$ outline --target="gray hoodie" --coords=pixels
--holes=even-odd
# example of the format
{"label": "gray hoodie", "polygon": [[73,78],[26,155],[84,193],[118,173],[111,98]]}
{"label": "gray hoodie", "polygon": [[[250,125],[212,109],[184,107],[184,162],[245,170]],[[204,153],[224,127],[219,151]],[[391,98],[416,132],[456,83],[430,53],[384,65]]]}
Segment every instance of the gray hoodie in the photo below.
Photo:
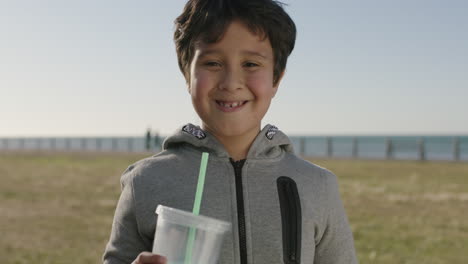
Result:
{"label": "gray hoodie", "polygon": [[188,211],[192,211],[202,151],[210,153],[200,214],[227,221],[232,223],[232,230],[225,238],[219,260],[220,264],[306,263],[311,264],[348,264],[357,263],[352,233],[339,195],[337,179],[331,172],[302,159],[295,155],[290,141],[287,136],[273,126],[267,125],[258,135],[252,145],[245,160],[235,162],[231,160],[225,149],[213,136],[196,126],[188,124],[166,139],[163,145],[163,152],[135,163],[126,170],[121,179],[122,192],[116,209],[110,238],[103,257],[105,264],[131,263],[141,251],[151,251],[155,232],[156,219],[155,210],[158,204]]}

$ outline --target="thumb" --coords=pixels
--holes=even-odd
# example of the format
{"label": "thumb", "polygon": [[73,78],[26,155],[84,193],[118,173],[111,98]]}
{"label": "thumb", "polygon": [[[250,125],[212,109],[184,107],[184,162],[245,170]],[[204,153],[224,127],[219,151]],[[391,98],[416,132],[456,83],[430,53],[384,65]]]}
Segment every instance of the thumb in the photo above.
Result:
{"label": "thumb", "polygon": [[143,252],[139,254],[137,258],[132,264],[165,264],[167,263],[167,259],[165,257],[151,253],[152,252]]}

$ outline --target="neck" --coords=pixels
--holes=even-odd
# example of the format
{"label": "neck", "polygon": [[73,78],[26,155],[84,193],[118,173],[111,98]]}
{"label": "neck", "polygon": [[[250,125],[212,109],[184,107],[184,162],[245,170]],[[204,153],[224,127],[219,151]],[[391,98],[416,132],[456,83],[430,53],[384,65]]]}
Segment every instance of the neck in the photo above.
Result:
{"label": "neck", "polygon": [[257,128],[241,135],[226,136],[222,135],[218,135],[210,131],[216,138],[224,147],[232,159],[236,161],[246,159],[249,149],[261,129]]}
{"label": "neck", "polygon": [[247,141],[246,139],[233,137],[228,137],[230,138],[217,139],[222,143],[226,150],[229,154],[231,158],[235,161],[246,159],[249,150],[252,143],[254,139],[249,140]]}

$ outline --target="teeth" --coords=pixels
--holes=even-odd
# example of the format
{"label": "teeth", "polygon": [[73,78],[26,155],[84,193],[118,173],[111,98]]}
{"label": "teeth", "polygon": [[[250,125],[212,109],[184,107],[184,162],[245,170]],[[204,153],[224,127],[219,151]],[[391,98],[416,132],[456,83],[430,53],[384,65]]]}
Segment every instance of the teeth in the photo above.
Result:
{"label": "teeth", "polygon": [[232,108],[242,105],[242,101],[230,103],[226,103],[221,101],[218,101],[221,106],[225,107]]}

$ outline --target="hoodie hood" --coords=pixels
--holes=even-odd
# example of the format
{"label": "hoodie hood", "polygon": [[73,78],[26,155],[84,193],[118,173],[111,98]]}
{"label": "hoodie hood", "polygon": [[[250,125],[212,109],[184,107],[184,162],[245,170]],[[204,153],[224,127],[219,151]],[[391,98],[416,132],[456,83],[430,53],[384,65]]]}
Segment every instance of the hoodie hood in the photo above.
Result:
{"label": "hoodie hood", "polygon": [[[164,151],[179,147],[182,145],[190,145],[217,156],[221,158],[229,158],[229,155],[222,144],[211,134],[192,124],[186,124],[180,128],[172,135],[165,139],[163,146]],[[250,148],[247,155],[247,159],[264,159],[277,157],[283,152],[293,152],[293,147],[291,142],[288,137],[275,126],[268,124],[261,130],[255,139]]]}

